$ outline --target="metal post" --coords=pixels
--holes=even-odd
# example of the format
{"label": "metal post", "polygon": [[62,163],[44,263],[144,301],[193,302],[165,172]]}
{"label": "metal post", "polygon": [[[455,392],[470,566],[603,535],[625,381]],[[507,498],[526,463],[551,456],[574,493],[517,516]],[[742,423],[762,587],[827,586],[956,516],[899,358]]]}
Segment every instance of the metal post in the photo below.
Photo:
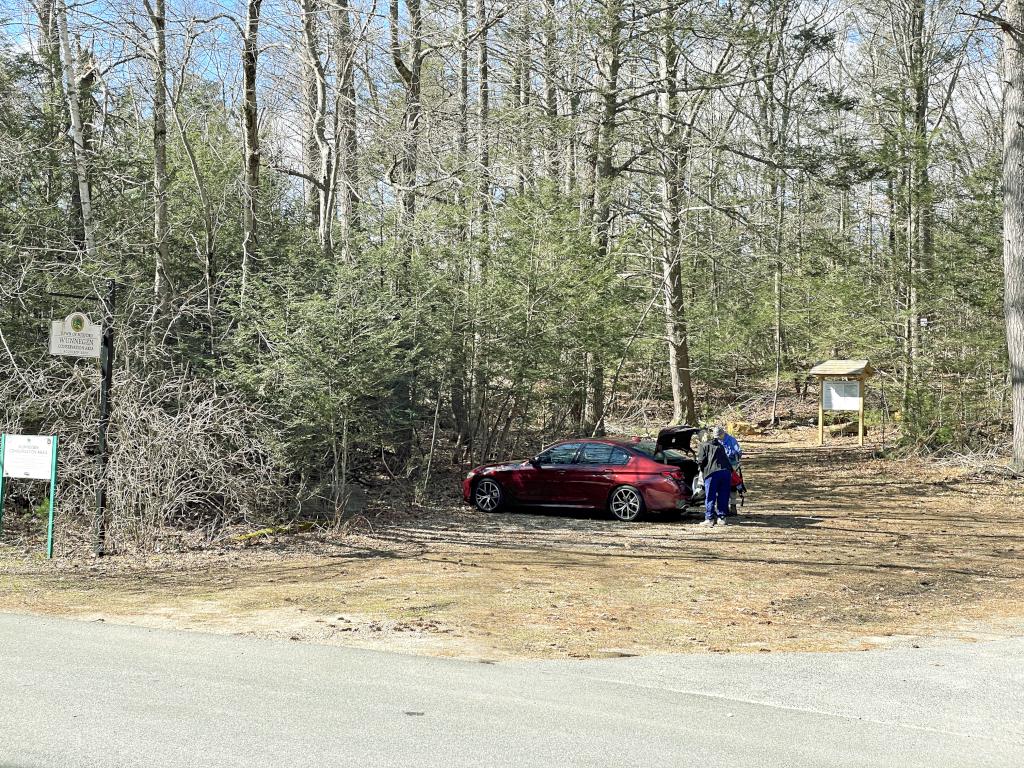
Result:
{"label": "metal post", "polygon": [[3,469],[4,463],[4,458],[6,439],[6,434],[0,434],[0,536],[3,532],[4,491],[5,489],[5,481]]}
{"label": "metal post", "polygon": [[823,421],[824,409],[824,391],[825,379],[819,377],[819,397],[818,420],[818,445],[822,447],[824,440],[824,425]]}
{"label": "metal post", "polygon": [[94,523],[94,554],[101,557],[104,553],[106,514],[107,465],[108,461],[107,438],[107,430],[109,423],[110,397],[113,375],[114,347],[113,323],[116,298],[116,282],[112,279],[108,279],[104,301],[104,311],[101,347],[101,371],[102,379],[100,399],[100,417],[98,435],[99,480],[97,490],[97,506]]}
{"label": "metal post", "polygon": [[52,559],[53,555],[53,538],[55,506],[55,493],[57,481],[58,436],[54,435],[52,445],[51,468],[49,503],[49,513],[47,535],[47,559]]}
{"label": "metal post", "polygon": [[864,419],[865,412],[864,403],[864,380],[858,380],[859,404],[858,427],[858,440],[859,446],[864,446],[864,441],[865,430]]}

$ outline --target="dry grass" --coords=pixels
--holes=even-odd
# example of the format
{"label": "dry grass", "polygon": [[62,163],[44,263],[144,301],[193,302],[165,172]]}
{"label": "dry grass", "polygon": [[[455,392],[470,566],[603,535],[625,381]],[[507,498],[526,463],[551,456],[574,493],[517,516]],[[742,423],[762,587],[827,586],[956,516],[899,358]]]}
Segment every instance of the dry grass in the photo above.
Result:
{"label": "dry grass", "polygon": [[589,656],[623,653],[848,649],[950,636],[971,638],[1018,632],[1024,625],[1024,488],[1018,483],[973,479],[961,470],[918,461],[881,461],[848,444],[822,450],[810,445],[815,430],[788,430],[783,437],[745,440],[751,501],[738,525],[709,531],[694,527],[695,520],[620,524],[595,515],[510,513],[485,516],[452,503],[399,515],[374,531],[337,540],[270,540],[255,548],[105,561],[63,559],[49,564],[0,546],[0,609],[427,653],[490,658]]}

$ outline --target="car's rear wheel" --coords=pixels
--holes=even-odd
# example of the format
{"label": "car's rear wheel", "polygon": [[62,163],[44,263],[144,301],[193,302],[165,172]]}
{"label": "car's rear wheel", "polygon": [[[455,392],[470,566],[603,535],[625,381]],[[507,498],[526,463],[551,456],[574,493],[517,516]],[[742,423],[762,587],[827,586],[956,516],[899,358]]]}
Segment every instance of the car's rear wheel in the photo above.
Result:
{"label": "car's rear wheel", "polygon": [[477,482],[474,489],[473,498],[474,504],[478,510],[485,512],[494,512],[499,510],[504,502],[504,495],[500,484],[496,481],[490,478],[483,478]]}
{"label": "car's rear wheel", "polygon": [[609,499],[609,510],[616,519],[626,522],[632,522],[640,518],[645,510],[645,504],[642,495],[639,490],[631,486],[620,486],[613,491]]}

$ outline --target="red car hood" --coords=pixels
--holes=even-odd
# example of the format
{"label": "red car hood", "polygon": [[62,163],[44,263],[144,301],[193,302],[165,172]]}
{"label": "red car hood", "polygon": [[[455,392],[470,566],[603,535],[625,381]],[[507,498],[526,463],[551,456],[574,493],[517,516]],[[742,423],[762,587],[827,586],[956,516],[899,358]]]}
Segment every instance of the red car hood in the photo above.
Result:
{"label": "red car hood", "polygon": [[518,461],[503,462],[481,465],[472,469],[469,473],[473,474],[478,474],[489,471],[511,470],[520,468],[529,463],[527,460],[522,460]]}

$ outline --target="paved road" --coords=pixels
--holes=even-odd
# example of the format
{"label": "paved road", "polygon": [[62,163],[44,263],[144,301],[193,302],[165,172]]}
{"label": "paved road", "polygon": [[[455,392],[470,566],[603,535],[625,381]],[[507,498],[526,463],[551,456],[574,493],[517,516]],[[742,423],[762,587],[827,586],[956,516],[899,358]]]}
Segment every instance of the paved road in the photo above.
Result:
{"label": "paved road", "polygon": [[490,664],[385,654],[369,651],[0,614],[0,765],[4,768],[178,767],[421,766],[688,766],[713,767],[829,766],[1024,766],[1024,639],[857,653],[668,656],[577,662],[525,662]]}

